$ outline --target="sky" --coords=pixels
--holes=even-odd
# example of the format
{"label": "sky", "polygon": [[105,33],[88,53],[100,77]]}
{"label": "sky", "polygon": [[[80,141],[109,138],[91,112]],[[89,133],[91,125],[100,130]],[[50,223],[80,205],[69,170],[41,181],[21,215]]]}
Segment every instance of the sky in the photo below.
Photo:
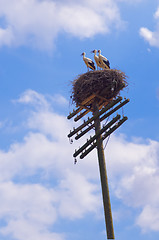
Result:
{"label": "sky", "polygon": [[87,57],[93,59],[92,50],[101,49],[103,55],[109,59],[111,67],[125,72],[128,77],[129,86],[120,93],[131,101],[124,108],[124,114],[129,118],[110,138],[105,150],[106,161],[115,234],[115,240],[159,240],[159,133],[158,129],[159,115],[159,74],[158,70],[159,54],[159,0],[19,0],[0,0],[0,197],[0,240],[71,240],[106,239],[106,234],[102,201],[98,162],[96,150],[92,151],[84,160],[77,159],[77,165],[74,164],[73,154],[75,149],[84,144],[85,138],[70,143],[67,136],[72,128],[80,125],[72,120],[67,121],[67,115],[76,107],[71,104],[71,82],[80,74],[85,73],[87,69],[80,55],[85,51]]}

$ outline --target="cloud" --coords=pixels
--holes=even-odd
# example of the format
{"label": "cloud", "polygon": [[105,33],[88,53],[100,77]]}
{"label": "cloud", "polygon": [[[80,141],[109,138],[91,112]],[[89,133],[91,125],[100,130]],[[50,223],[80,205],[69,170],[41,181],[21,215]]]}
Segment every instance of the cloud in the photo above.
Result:
{"label": "cloud", "polygon": [[[22,141],[13,143],[9,147],[7,151],[0,149],[0,191],[1,199],[0,220],[5,222],[5,225],[0,227],[0,234],[4,236],[11,236],[15,239],[19,240],[28,239],[48,240],[52,239],[59,240],[63,240],[67,238],[67,233],[58,232],[53,228],[57,222],[65,220],[70,221],[84,218],[87,213],[92,213],[95,217],[102,213],[102,202],[100,190],[98,167],[95,150],[83,161],[76,165],[73,164],[72,156],[74,149],[83,144],[84,140],[80,140],[70,145],[68,140],[67,135],[74,125],[73,121],[68,121],[66,117],[54,111],[52,103],[55,96],[46,96],[32,90],[28,90],[20,95],[19,99],[14,101],[17,104],[23,104],[27,111],[27,116],[23,123],[27,130]],[[129,207],[129,211],[134,211],[134,209],[138,209],[136,217],[133,221],[144,231],[159,231],[157,223],[159,214],[159,196],[158,192],[159,178],[159,142],[153,140],[133,139],[128,141],[124,135],[119,135],[113,134],[106,149],[108,177],[113,197],[118,198],[124,205]],[[122,217],[122,211],[116,217]],[[150,218],[146,216],[152,211]],[[156,225],[152,225],[155,220]]]}
{"label": "cloud", "polygon": [[[33,90],[29,89],[27,90],[20,95],[19,99],[15,100],[13,100],[13,103],[21,103],[25,104],[29,105],[28,104],[32,105],[38,109],[40,108],[45,109],[47,110],[50,106],[49,102],[48,102],[42,94],[40,94]],[[62,96],[61,97],[62,99]]]}
{"label": "cloud", "polygon": [[42,49],[53,49],[56,39],[61,32],[80,38],[88,38],[98,34],[103,34],[108,33],[113,26],[118,28],[122,27],[124,23],[121,19],[118,7],[115,1],[105,0],[96,1],[86,0],[88,1],[81,0],[77,1],[69,0],[64,1],[48,0],[44,0],[40,1],[36,0],[25,1],[13,0],[0,0],[0,19],[3,24],[0,24],[0,46],[16,46],[27,45]]}
{"label": "cloud", "polygon": [[[140,142],[135,140],[131,142],[126,141],[125,136],[117,136],[113,136],[112,144],[109,145],[108,150],[107,156],[108,160],[108,165],[110,169],[112,186],[115,194],[117,198],[121,199],[123,203],[132,208],[136,208],[142,210],[136,218],[136,224],[140,226],[143,231],[147,231],[154,230],[158,231],[157,222],[154,226],[154,221],[157,221],[159,214],[159,195],[158,191],[159,179],[159,142],[151,140],[144,141]],[[150,217],[147,217],[148,212],[152,211]],[[153,218],[153,211],[157,211],[156,212]],[[115,152],[112,150],[115,148]]]}
{"label": "cloud", "polygon": [[20,96],[18,100],[12,101],[17,104],[28,104],[33,107],[28,112],[28,117],[25,121],[25,125],[28,130],[22,142],[18,142],[11,144],[8,151],[0,150],[0,187],[1,201],[0,220],[5,221],[5,226],[1,226],[0,233],[3,236],[11,236],[15,239],[20,240],[28,239],[35,240],[49,240],[53,239],[58,240],[62,240],[66,238],[65,234],[60,232],[56,232],[52,230],[55,223],[60,219],[74,220],[84,217],[86,213],[91,212],[96,215],[100,208],[100,198],[98,194],[99,188],[96,184],[89,181],[89,174],[83,175],[82,170],[74,167],[72,156],[74,149],[67,139],[67,135],[71,127],[65,116],[54,113],[50,106],[54,98],[50,97],[50,102],[47,101],[47,97],[32,90],[27,90]]}
{"label": "cloud", "polygon": [[156,30],[154,31],[152,31],[145,27],[140,28],[140,29],[139,33],[141,37],[142,37],[152,46],[159,47],[159,8],[158,8],[154,15],[154,17],[157,23],[156,26]]}
{"label": "cloud", "polygon": [[62,235],[54,233],[50,233],[47,228],[53,224],[56,220],[57,211],[56,210],[52,203],[55,201],[54,196],[54,191],[45,188],[37,184],[27,185],[15,184],[12,182],[0,182],[0,191],[2,197],[0,201],[1,206],[0,215],[1,219],[4,218],[7,223],[6,226],[1,227],[0,232],[2,235],[7,236],[12,235],[14,239],[22,240],[26,239],[39,239],[44,240],[42,239],[50,240],[55,238],[59,240],[63,239]]}
{"label": "cloud", "polygon": [[11,46],[12,44],[13,41],[14,43],[14,37],[12,31],[13,30],[9,27],[5,28],[7,29],[0,28],[0,43],[1,47],[3,45]]}
{"label": "cloud", "polygon": [[59,196],[59,201],[61,197],[62,199],[59,209],[60,213],[60,215],[63,217],[74,219],[83,217],[86,212],[92,212],[98,214],[99,207],[99,203],[100,199],[98,195],[95,194],[98,192],[98,186],[97,188],[96,184],[92,184],[86,180],[86,178],[80,173],[72,173],[74,172],[68,170],[67,172],[66,179],[62,180],[59,187],[60,191]]}
{"label": "cloud", "polygon": [[142,228],[143,233],[147,233],[149,230],[150,228],[153,231],[159,231],[159,209],[158,205],[157,207],[153,206],[155,207],[148,205],[146,205],[137,220],[137,224]]}

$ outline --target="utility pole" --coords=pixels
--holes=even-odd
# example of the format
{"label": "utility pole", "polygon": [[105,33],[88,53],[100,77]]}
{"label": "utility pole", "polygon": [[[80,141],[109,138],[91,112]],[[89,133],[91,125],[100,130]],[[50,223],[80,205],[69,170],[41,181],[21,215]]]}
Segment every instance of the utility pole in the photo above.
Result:
{"label": "utility pole", "polygon": [[88,132],[94,128],[95,130],[95,135],[90,137],[84,145],[74,152],[73,156],[76,162],[76,158],[79,154],[81,160],[88,155],[94,148],[97,148],[100,176],[102,190],[103,202],[105,218],[107,237],[107,239],[115,239],[114,234],[113,222],[109,192],[108,182],[104,152],[103,145],[103,141],[127,120],[127,118],[125,115],[121,120],[121,116],[118,114],[114,117],[106,124],[101,128],[101,122],[110,116],[129,102],[129,99],[123,99],[122,97],[118,97],[115,99],[108,100],[95,94],[93,94],[83,101],[73,112],[69,114],[67,118],[70,119],[74,117],[74,121],[76,122],[83,117],[88,113],[92,113],[92,117],[86,120],[78,127],[73,129],[68,135],[69,138],[76,134],[75,139],[77,140]]}
{"label": "utility pole", "polygon": [[[114,234],[113,222],[112,215],[110,200],[109,191],[107,174],[106,170],[105,155],[104,157],[103,141],[101,135],[99,135],[96,140],[97,142],[97,149],[99,166],[101,183],[102,189],[103,203],[104,207],[105,221],[106,225],[107,237],[109,239],[115,239]],[[98,116],[95,120],[95,133],[97,136],[101,129],[101,126],[99,117]],[[94,115],[98,115],[99,113],[99,108],[97,103],[94,104],[94,109],[93,113]]]}

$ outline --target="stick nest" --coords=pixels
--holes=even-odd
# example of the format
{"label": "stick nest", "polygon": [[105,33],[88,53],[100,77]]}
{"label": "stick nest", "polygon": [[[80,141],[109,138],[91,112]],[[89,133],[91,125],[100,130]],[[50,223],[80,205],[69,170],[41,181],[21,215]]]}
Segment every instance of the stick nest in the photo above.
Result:
{"label": "stick nest", "polygon": [[116,97],[122,89],[128,86],[127,79],[127,77],[124,72],[114,69],[107,69],[109,70],[104,70],[90,71],[80,75],[72,82],[72,93],[71,97],[73,103],[76,103],[76,105],[80,105],[84,100],[93,94],[97,94],[99,96],[103,97],[108,100]]}

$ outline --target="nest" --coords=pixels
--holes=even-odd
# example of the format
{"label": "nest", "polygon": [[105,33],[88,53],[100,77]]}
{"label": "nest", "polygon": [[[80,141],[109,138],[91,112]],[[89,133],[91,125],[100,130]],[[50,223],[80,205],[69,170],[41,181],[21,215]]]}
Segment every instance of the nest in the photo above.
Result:
{"label": "nest", "polygon": [[95,94],[108,100],[114,98],[118,95],[120,91],[128,85],[127,80],[126,82],[127,77],[124,72],[114,69],[106,69],[108,70],[104,70],[90,71],[84,74],[79,75],[72,83],[72,93],[71,97],[73,103],[76,103],[76,105],[80,105],[87,98],[93,94]]}

